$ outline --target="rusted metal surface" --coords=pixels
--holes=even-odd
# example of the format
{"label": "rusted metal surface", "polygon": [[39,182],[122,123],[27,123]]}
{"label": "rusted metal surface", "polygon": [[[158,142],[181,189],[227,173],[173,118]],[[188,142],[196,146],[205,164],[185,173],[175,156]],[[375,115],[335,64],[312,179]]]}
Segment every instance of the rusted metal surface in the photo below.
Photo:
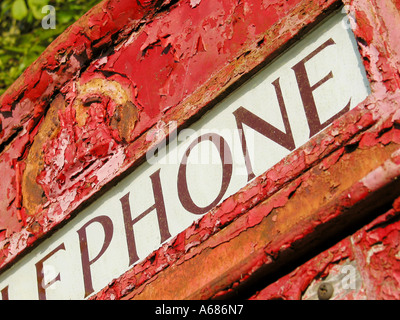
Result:
{"label": "rusted metal surface", "polygon": [[[375,193],[392,183],[400,173],[400,151],[399,130],[392,127],[388,132],[380,123],[349,139],[347,134],[370,127],[373,113],[383,108],[380,103],[374,107],[369,103],[361,113],[359,108],[350,112],[342,120],[295,152],[223,203],[153,254],[150,258],[136,266],[96,296],[101,299],[118,298],[137,299],[204,299],[227,295],[262,267],[267,275],[276,271],[281,264],[280,259],[290,260],[287,256],[298,254],[304,250],[310,250],[316,238],[320,241],[341,231],[346,224],[360,218],[347,213],[359,203],[367,213],[374,207],[373,202],[378,203],[384,199],[373,199]],[[385,104],[391,111],[390,122],[398,107],[398,94]],[[317,148],[321,154],[330,150],[329,155],[322,160],[313,153]],[[319,231],[325,224],[329,230]],[[198,273],[199,269],[206,269],[207,273]],[[394,195],[386,191],[388,198]],[[347,136],[346,143],[340,140]]]}
{"label": "rusted metal surface", "polygon": [[286,299],[290,300],[299,299],[319,299],[316,295],[320,283],[331,283],[334,288],[333,293],[330,299],[351,300],[377,299],[400,300],[399,279],[399,256],[400,224],[398,220],[400,197],[393,202],[393,207],[357,232],[341,241],[282,278],[255,294],[251,299],[258,300]]}
{"label": "rusted metal surface", "polygon": [[[0,218],[1,266],[5,265],[54,226],[69,216],[72,210],[66,210],[65,204],[62,204],[64,211],[60,210],[53,215],[38,209],[38,205],[43,204],[49,200],[34,176],[41,171],[46,160],[44,156],[46,142],[67,132],[59,129],[60,117],[58,110],[64,111],[62,124],[66,126],[71,125],[75,116],[68,105],[75,101],[74,97],[70,97],[69,101],[65,102],[65,95],[56,95],[64,87],[74,85],[70,82],[80,76],[80,71],[94,59],[125,39],[156,13],[162,10],[170,2],[142,1],[104,1],[93,9],[53,42],[50,46],[26,72],[1,96],[0,123],[1,130],[0,137],[1,152],[0,159],[0,170],[4,178],[1,182],[0,203],[2,214]],[[83,192],[79,197],[78,203],[88,194]],[[84,168],[88,165],[84,160],[80,165]],[[71,194],[67,194],[67,199],[71,199]],[[24,190],[30,190],[23,195]],[[60,159],[63,163],[67,160]]]}
{"label": "rusted metal surface", "polygon": [[[0,99],[0,171],[3,177],[0,184],[0,267],[7,267],[28,248],[78,212],[80,208],[141,162],[146,152],[167,135],[169,128],[162,125],[174,120],[182,129],[296,40],[298,36],[341,5],[342,1],[265,1],[259,0],[237,1],[119,1],[107,0],[98,5],[58,39],[51,46]],[[351,209],[360,206],[369,216],[370,208],[396,197],[397,178],[400,173],[399,52],[398,47],[399,3],[394,1],[355,0],[346,2],[373,94],[366,101],[336,121],[331,126],[231,197],[100,292],[95,299],[214,298],[231,294],[262,270],[263,276],[274,273],[280,264],[292,261],[289,256],[311,250],[315,240],[328,238],[342,229],[334,221],[351,223],[357,220],[359,212]],[[281,293],[282,297],[299,298],[317,274],[302,280],[291,273],[288,277],[302,284]],[[376,247],[365,235],[357,248],[365,253],[374,247],[385,253],[390,244]],[[327,261],[326,265],[342,259],[354,260],[354,254],[340,253],[340,259]],[[260,292],[256,298],[272,297],[275,287]],[[356,259],[361,272],[373,269]],[[150,139],[144,134],[152,128],[158,139]],[[398,297],[398,285],[392,285],[390,296]],[[375,258],[375,251],[370,251],[368,266]],[[379,293],[368,293],[368,297],[387,297]],[[344,239],[335,250],[347,247]],[[383,232],[378,240],[387,239]]]}
{"label": "rusted metal surface", "polygon": [[[285,4],[266,5],[261,0],[242,3],[220,1],[211,5],[207,2],[195,5],[189,1],[181,1],[164,10],[166,4],[150,3],[143,9],[140,5],[124,4],[106,1],[95,8],[43,54],[43,58],[52,55],[46,63],[39,59],[2,98],[2,132],[6,143],[18,123],[17,135],[1,154],[1,169],[6,178],[2,182],[2,210],[1,225],[2,235],[1,266],[6,265],[27,247],[70,216],[86,200],[95,195],[102,187],[125,171],[137,165],[147,150],[158,143],[168,132],[168,128],[161,125],[176,120],[179,128],[208,106],[244,73],[248,73],[272,56],[306,26],[322,18],[324,11],[338,5],[338,1],[292,1]],[[132,14],[132,26],[122,26],[122,19],[106,20],[104,28],[92,34],[97,29],[95,21],[108,14],[112,15],[127,9],[126,15]],[[48,86],[49,81],[32,80],[28,76],[49,77],[50,62],[53,61],[58,92],[55,87]],[[98,52],[96,60],[91,51],[100,43],[111,45],[111,52]],[[117,111],[127,102],[134,119],[123,117]],[[150,140],[144,133],[154,126],[157,130],[157,139]],[[48,109],[48,120],[44,121],[43,115],[47,108],[46,101],[53,99]],[[181,18],[185,17],[185,33],[181,32]],[[260,18],[260,10],[271,19]],[[106,39],[114,39],[121,36],[118,44]],[[80,75],[80,70],[86,63],[87,69]],[[47,90],[36,92],[45,84]],[[22,99],[16,99],[16,92],[20,92]],[[89,18],[91,29],[85,25]],[[129,122],[118,124],[118,119]],[[78,64],[82,55],[85,61]],[[66,48],[73,51],[65,54]],[[36,104],[28,101],[43,101]],[[113,97],[111,91],[119,93]],[[62,53],[64,58],[56,59]],[[35,83],[35,89],[28,88]],[[65,66],[70,72],[59,66]]]}

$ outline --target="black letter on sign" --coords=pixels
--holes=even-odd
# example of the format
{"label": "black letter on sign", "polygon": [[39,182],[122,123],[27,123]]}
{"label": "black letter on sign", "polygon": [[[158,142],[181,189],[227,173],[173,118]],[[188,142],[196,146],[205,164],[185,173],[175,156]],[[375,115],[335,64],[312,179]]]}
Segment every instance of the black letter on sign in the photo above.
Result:
{"label": "black letter on sign", "polygon": [[313,95],[313,91],[319,87],[333,77],[332,71],[329,73],[322,79],[313,85],[311,87],[310,83],[305,66],[305,63],[311,59],[320,52],[327,47],[335,44],[334,40],[331,38],[323,44],[305,58],[298,63],[292,68],[295,73],[307,119],[310,130],[310,137],[311,137],[320,131],[349,110],[350,106],[351,98],[345,107],[338,113],[332,117],[322,124],[321,123],[318,114],[317,109]]}
{"label": "black letter on sign", "polygon": [[1,290],[2,300],[9,300],[8,286],[7,286]]}
{"label": "black letter on sign", "polygon": [[54,283],[61,280],[60,274],[59,274],[53,279],[49,282],[45,284],[44,279],[43,262],[60,250],[65,250],[65,246],[64,243],[62,243],[38,262],[35,264],[36,268],[37,276],[38,289],[39,297],[40,300],[46,300],[46,291],[44,291]]}
{"label": "black letter on sign", "polygon": [[[204,214],[219,203],[223,197],[229,185],[232,174],[232,155],[228,144],[220,135],[209,133],[201,136],[193,142],[191,144],[186,151],[181,163],[178,174],[178,193],[181,204],[186,210],[194,214]],[[206,141],[207,140],[213,142],[219,152],[220,157],[222,164],[223,171],[221,188],[219,193],[215,200],[209,205],[205,207],[198,207],[193,201],[189,193],[186,174],[187,161],[191,151],[196,145],[202,141]]]}
{"label": "black letter on sign", "polygon": [[[100,258],[104,253],[107,249],[111,241],[113,234],[113,224],[111,220],[108,216],[103,215],[94,218],[88,222],[77,231],[79,236],[81,253],[81,257],[83,273],[85,292],[85,298],[89,295],[94,292],[92,281],[90,266]],[[105,238],[101,249],[97,256],[90,260],[87,239],[86,228],[90,225],[95,222],[100,223],[104,230]]]}
{"label": "black letter on sign", "polygon": [[270,139],[289,150],[295,150],[295,144],[292,133],[283,97],[278,77],[273,83],[277,97],[285,129],[285,133],[265,121],[246,109],[241,107],[234,111],[233,114],[235,116],[238,130],[240,136],[243,153],[249,181],[255,177],[252,167],[247,146],[246,140],[243,129],[243,123]]}
{"label": "black letter on sign", "polygon": [[129,192],[124,196],[120,200],[122,206],[127,242],[129,257],[130,261],[129,264],[131,265],[136,262],[139,258],[137,253],[135,240],[134,235],[133,225],[139,221],[154,210],[156,210],[159,226],[161,238],[161,243],[168,239],[171,235],[168,228],[167,219],[164,201],[161,184],[160,177],[160,169],[153,173],[150,177],[152,184],[155,203],[145,211],[141,214],[132,220],[131,210],[130,206],[129,197]]}

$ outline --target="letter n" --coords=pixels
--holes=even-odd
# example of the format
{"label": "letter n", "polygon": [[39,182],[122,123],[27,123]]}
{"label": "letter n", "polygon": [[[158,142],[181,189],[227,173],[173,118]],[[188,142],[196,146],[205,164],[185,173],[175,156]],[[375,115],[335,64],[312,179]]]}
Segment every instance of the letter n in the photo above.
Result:
{"label": "letter n", "polygon": [[243,124],[244,124],[287,149],[291,151],[295,149],[295,144],[292,133],[280,85],[279,78],[272,83],[275,88],[282,117],[285,129],[285,132],[283,132],[257,116],[253,113],[242,107],[240,107],[232,113],[236,119],[237,126],[239,133],[248,176],[248,181],[252,180],[255,176],[251,163],[243,128]]}

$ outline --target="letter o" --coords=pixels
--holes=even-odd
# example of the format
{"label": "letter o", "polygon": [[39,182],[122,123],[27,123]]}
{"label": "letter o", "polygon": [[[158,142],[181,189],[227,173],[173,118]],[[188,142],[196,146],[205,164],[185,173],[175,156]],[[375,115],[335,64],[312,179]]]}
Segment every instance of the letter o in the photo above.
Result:
{"label": "letter o", "polygon": [[[223,137],[214,133],[209,133],[201,136],[191,143],[184,155],[179,168],[177,181],[178,185],[178,196],[183,207],[188,211],[194,214],[200,215],[207,212],[221,201],[230,183],[232,175],[232,155],[229,146]],[[222,180],[220,192],[213,202],[204,207],[200,207],[194,203],[193,199],[192,199],[188,189],[186,174],[187,161],[191,151],[196,145],[203,141],[208,141],[206,140],[212,141],[217,148],[222,164],[223,173],[222,174]]]}

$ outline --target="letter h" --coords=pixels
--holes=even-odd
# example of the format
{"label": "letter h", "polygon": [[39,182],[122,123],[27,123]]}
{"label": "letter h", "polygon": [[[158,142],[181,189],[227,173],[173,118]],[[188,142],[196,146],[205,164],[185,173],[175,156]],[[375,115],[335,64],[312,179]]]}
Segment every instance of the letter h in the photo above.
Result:
{"label": "letter h", "polygon": [[160,177],[160,169],[153,173],[150,177],[152,184],[155,203],[137,217],[132,220],[131,209],[129,199],[129,192],[124,196],[120,199],[122,206],[126,235],[129,257],[129,265],[134,264],[139,258],[137,252],[133,226],[143,218],[154,210],[156,210],[159,226],[161,238],[161,243],[171,237],[168,226],[165,207],[161,184]]}

